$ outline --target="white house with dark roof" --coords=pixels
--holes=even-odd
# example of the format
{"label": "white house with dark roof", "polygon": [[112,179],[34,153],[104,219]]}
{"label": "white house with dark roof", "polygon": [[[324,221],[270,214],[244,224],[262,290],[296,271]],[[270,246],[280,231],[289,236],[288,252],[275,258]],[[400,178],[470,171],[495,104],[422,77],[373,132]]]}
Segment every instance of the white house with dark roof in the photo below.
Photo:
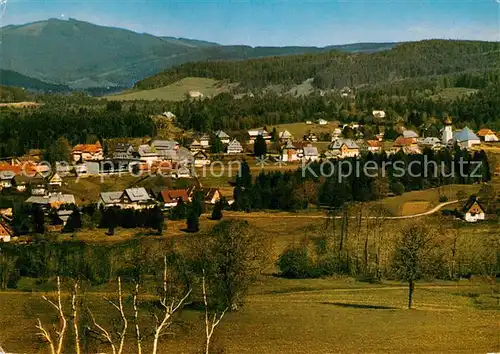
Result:
{"label": "white house with dark roof", "polygon": [[270,140],[271,138],[270,134],[265,130],[263,129],[258,129],[256,130],[250,130],[248,131],[249,139],[249,143],[252,144],[254,143],[258,136],[262,136],[266,142]]}
{"label": "white house with dark roof", "polygon": [[109,207],[121,207],[121,196],[123,195],[123,191],[114,191],[110,192],[101,192],[100,194],[100,198],[98,204],[99,209],[102,205],[104,208]]}
{"label": "white house with dark roof", "polygon": [[313,145],[308,145],[303,148],[304,154],[303,159],[307,161],[312,160],[310,161],[315,161],[319,159],[319,155],[317,147],[311,146]]}
{"label": "white house with dark roof", "polygon": [[220,141],[225,144],[229,144],[230,142],[230,136],[223,131],[222,130],[218,130],[214,133],[217,138],[219,138]]}
{"label": "white house with dark roof", "polygon": [[227,153],[230,154],[239,154],[243,152],[243,148],[241,144],[235,139],[234,139],[228,144],[227,149]]}
{"label": "white house with dark roof", "polygon": [[341,159],[351,157],[357,157],[360,153],[360,149],[358,145],[354,141],[350,139],[337,139],[328,146],[328,151],[332,157],[334,156]]}
{"label": "white house with dark roof", "polygon": [[146,189],[142,187],[136,188],[129,188],[124,190],[120,198],[121,207],[124,208],[142,209],[155,206],[154,199],[151,198]]}
{"label": "white house with dark roof", "polygon": [[279,133],[279,138],[281,142],[284,142],[288,141],[293,140],[293,136],[292,135],[288,130],[285,130]]}

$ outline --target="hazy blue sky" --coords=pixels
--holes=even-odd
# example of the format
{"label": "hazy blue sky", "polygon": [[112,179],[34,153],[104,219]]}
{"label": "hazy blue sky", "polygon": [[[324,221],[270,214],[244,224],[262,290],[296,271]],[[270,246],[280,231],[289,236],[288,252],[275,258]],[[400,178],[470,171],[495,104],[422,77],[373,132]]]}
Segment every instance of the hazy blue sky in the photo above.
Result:
{"label": "hazy blue sky", "polygon": [[293,0],[283,1],[263,0],[259,1],[201,0],[186,0],[182,1],[164,0],[88,0],[84,1],[64,0],[9,0],[2,24],[20,24],[52,17],[63,18],[70,17],[103,25],[115,26],[158,35],[179,36],[214,41],[224,44],[275,45],[322,45],[361,42],[418,40],[425,38],[452,38],[488,40],[500,40],[500,0],[387,0],[301,1]]}

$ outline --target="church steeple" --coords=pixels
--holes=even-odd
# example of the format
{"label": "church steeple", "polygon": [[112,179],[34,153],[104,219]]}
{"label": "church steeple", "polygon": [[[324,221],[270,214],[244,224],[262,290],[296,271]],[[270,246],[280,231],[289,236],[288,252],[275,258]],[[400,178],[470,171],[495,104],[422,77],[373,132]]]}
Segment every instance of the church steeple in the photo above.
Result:
{"label": "church steeple", "polygon": [[452,119],[448,116],[444,121],[444,127],[442,135],[442,144],[446,146],[453,137],[452,124]]}

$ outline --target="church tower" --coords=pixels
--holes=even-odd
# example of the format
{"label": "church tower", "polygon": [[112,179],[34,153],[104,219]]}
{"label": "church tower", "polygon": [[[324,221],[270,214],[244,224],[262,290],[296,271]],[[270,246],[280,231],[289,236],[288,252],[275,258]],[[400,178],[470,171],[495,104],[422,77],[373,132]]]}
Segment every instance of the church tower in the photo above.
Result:
{"label": "church tower", "polygon": [[444,127],[442,135],[442,143],[443,145],[447,145],[449,141],[453,138],[452,125],[452,121],[450,117],[448,116],[444,121]]}

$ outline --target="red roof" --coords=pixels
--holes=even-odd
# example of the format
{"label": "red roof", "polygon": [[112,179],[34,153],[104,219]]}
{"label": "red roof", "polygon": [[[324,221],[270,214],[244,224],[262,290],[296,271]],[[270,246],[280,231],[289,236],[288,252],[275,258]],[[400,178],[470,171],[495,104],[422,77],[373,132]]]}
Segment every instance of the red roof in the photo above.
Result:
{"label": "red roof", "polygon": [[77,152],[96,153],[102,151],[102,147],[99,141],[98,141],[94,144],[79,144],[75,146],[72,150],[73,152]]}
{"label": "red roof", "polygon": [[172,203],[177,201],[181,199],[185,202],[189,201],[187,190],[183,189],[174,190],[168,189],[164,189],[166,190],[161,191],[161,195],[165,203]]}
{"label": "red roof", "polygon": [[369,147],[381,147],[382,145],[380,141],[376,140],[370,140],[366,141],[366,142]]}
{"label": "red roof", "polygon": [[406,146],[415,144],[416,140],[415,138],[410,138],[398,137],[395,141],[393,145],[396,146]]}

